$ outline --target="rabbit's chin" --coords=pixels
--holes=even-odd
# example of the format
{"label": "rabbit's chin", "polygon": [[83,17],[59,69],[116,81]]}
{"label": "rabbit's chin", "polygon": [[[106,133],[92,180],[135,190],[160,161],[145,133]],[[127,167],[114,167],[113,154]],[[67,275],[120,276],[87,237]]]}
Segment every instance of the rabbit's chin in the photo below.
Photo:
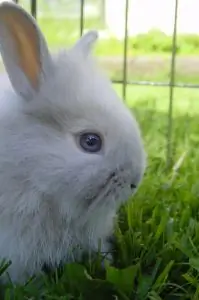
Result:
{"label": "rabbit's chin", "polygon": [[[115,216],[120,206],[131,196],[136,192],[136,188],[132,189],[130,186],[129,178],[131,177],[131,172],[130,168],[126,167],[119,167],[111,172],[103,170],[98,171],[93,178],[89,178],[85,183],[86,188],[82,189],[72,197],[73,201],[70,201],[70,205],[68,206],[68,202],[64,201],[61,211],[65,212],[64,214],[68,216],[68,221],[71,217],[71,221],[75,227],[80,229],[85,227],[94,228],[96,227],[99,231],[106,234],[107,230],[109,231],[109,226],[107,225],[105,220],[107,219],[107,223],[112,220],[111,215]],[[112,227],[115,224],[111,223]]]}
{"label": "rabbit's chin", "polygon": [[[54,211],[48,211],[48,218],[46,218],[46,211],[45,207],[41,207],[39,212],[32,217],[30,222],[30,217],[25,217],[22,219],[15,220],[15,225],[10,219],[10,225],[7,224],[6,229],[0,228],[1,241],[5,241],[1,245],[1,254],[13,261],[11,265],[8,269],[9,275],[11,279],[14,283],[24,283],[30,276],[40,274],[44,265],[50,266],[53,270],[60,265],[68,262],[81,261],[83,253],[96,253],[100,251],[110,258],[111,256],[111,243],[109,243],[109,237],[113,234],[116,212],[118,208],[124,199],[126,200],[130,193],[127,189],[116,188],[112,185],[108,185],[106,189],[103,189],[99,195],[92,199],[92,202],[78,215],[72,209],[77,210],[77,206],[70,205],[70,211],[67,211],[67,214]],[[70,215],[77,217],[65,218]],[[6,280],[5,276],[2,280]]]}

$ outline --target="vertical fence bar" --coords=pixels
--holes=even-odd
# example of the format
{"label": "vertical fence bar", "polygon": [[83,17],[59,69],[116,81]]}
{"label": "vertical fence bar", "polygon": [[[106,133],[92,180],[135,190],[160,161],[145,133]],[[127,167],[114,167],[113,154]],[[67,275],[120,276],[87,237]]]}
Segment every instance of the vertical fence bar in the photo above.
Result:
{"label": "vertical fence bar", "polygon": [[37,0],[31,0],[31,12],[32,16],[36,19],[37,15]]}
{"label": "vertical fence bar", "polygon": [[80,36],[82,36],[84,28],[84,10],[85,0],[81,0],[80,9]]}
{"label": "vertical fence bar", "polygon": [[106,21],[105,13],[106,9],[106,6],[105,1],[107,0],[101,0],[100,2],[99,0],[100,6],[100,11],[102,20],[102,24],[104,25]]}
{"label": "vertical fence bar", "polygon": [[125,5],[125,27],[124,44],[123,61],[123,84],[122,93],[124,101],[126,100],[126,95],[127,77],[127,58],[128,40],[128,16],[129,4],[129,0],[126,0]]}
{"label": "vertical fence bar", "polygon": [[169,101],[168,118],[168,123],[167,142],[167,167],[170,167],[172,162],[173,151],[172,146],[172,140],[173,120],[173,97],[174,93],[175,75],[175,70],[176,54],[176,50],[177,32],[177,28],[178,8],[178,0],[175,0],[175,4],[174,23],[173,33],[172,44],[172,53],[171,62],[170,81]]}

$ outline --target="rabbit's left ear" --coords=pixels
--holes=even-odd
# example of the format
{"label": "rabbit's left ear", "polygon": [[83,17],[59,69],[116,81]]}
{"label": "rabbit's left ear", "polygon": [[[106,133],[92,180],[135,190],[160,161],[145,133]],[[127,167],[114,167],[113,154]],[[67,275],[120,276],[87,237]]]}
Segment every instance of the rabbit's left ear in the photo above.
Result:
{"label": "rabbit's left ear", "polygon": [[48,72],[49,74],[52,64],[51,57],[45,40],[33,17],[26,12],[22,7],[12,2],[2,2],[0,5],[0,52],[7,72],[13,87],[17,93],[27,98],[35,91],[38,90],[42,79]]}

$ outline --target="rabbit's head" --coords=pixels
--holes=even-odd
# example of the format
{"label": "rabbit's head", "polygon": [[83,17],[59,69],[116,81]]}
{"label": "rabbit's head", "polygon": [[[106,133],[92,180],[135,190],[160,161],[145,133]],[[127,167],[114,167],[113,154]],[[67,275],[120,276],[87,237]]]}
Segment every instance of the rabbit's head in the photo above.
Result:
{"label": "rabbit's head", "polygon": [[[0,174],[5,166],[4,177],[12,193],[7,199],[11,199],[16,211],[31,214],[42,210],[47,212],[52,211],[73,222],[87,222],[90,216],[103,218],[110,213],[114,213],[122,203],[128,199],[136,190],[142,178],[145,167],[145,154],[139,128],[132,114],[124,105],[113,88],[111,83],[99,69],[92,57],[92,47],[97,39],[96,31],[91,31],[82,36],[72,47],[56,54],[50,54],[45,38],[32,17],[19,6],[9,2],[0,5],[0,44],[2,58],[13,89],[7,95],[6,101],[15,101],[15,106],[9,105],[9,109],[2,125],[6,133],[0,152]],[[17,203],[12,197],[16,190]],[[3,159],[10,162],[5,165]]]}

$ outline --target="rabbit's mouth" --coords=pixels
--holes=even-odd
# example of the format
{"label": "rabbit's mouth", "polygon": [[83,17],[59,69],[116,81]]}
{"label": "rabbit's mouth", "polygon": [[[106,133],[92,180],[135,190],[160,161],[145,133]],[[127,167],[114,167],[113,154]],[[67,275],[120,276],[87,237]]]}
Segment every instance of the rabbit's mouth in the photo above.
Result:
{"label": "rabbit's mouth", "polygon": [[[97,190],[94,195],[86,197],[86,206],[89,207],[92,205],[99,196],[99,195],[103,193],[105,198],[107,196],[108,196],[111,191],[109,188],[109,186],[113,185],[111,184],[112,180],[113,182],[115,181],[117,177],[116,178],[116,173],[115,171],[111,173],[102,184],[99,185]],[[106,191],[104,194],[103,191]]]}
{"label": "rabbit's mouth", "polygon": [[[124,169],[120,169],[118,173],[118,170],[111,172],[104,182],[98,186],[96,191],[94,195],[90,196],[92,197],[87,196],[85,200],[86,206],[88,208],[103,198],[106,199],[107,197],[108,199],[111,194],[115,194],[116,192],[117,191],[123,189],[127,184],[128,180],[126,174]],[[136,189],[136,185],[134,184],[129,184],[129,186],[132,190],[135,189]],[[118,175],[119,172],[119,176]]]}

